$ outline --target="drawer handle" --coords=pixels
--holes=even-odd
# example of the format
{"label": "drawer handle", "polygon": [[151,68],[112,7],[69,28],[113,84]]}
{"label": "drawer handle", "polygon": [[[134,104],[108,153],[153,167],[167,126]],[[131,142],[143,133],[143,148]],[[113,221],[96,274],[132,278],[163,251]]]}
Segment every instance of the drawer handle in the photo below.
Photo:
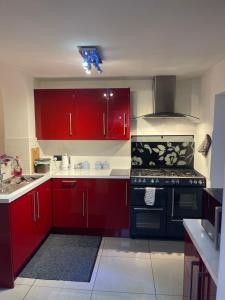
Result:
{"label": "drawer handle", "polygon": [[75,181],[63,180],[62,183],[69,183],[73,184],[77,182],[78,181]]}

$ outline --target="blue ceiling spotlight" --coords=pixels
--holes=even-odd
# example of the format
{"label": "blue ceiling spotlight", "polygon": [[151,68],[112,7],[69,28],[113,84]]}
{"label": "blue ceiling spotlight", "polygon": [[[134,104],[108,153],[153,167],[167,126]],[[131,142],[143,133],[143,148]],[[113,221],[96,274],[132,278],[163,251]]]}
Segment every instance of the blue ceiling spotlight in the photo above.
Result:
{"label": "blue ceiling spotlight", "polygon": [[92,66],[94,66],[98,73],[101,74],[102,72],[102,68],[101,70],[100,64],[102,64],[102,60],[100,52],[99,47],[95,46],[79,46],[78,48],[81,55],[83,59],[83,63],[82,64],[84,69],[87,74],[91,74]]}

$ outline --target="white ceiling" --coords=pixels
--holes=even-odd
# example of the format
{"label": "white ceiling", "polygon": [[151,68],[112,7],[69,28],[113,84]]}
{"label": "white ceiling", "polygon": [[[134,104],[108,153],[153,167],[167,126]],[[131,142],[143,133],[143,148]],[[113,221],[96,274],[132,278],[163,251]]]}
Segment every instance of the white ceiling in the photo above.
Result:
{"label": "white ceiling", "polygon": [[[35,77],[87,77],[81,66],[82,59],[76,47],[80,45],[101,45],[104,51],[105,60],[103,66],[103,77],[139,76],[141,77],[159,74],[174,74],[182,76],[192,76],[200,73],[219,61],[225,58],[225,0],[85,0],[0,0],[0,62],[14,65]],[[100,77],[95,72],[92,76]]]}

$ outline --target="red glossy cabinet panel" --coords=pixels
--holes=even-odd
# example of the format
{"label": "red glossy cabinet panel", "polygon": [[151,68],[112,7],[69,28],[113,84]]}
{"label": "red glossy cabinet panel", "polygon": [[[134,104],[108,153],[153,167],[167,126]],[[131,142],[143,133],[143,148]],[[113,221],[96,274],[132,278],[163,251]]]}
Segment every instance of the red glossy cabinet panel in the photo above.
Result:
{"label": "red glossy cabinet panel", "polygon": [[54,227],[82,228],[109,229],[116,229],[129,228],[129,180],[105,179],[74,180],[54,179],[53,184],[54,222]]}
{"label": "red glossy cabinet panel", "polygon": [[130,89],[110,89],[112,90],[108,90],[108,118],[107,135],[108,139],[123,140],[129,139],[130,137]]}
{"label": "red glossy cabinet panel", "polygon": [[104,97],[101,89],[81,89],[77,91],[76,111],[75,118],[75,129],[76,127],[75,136],[76,139],[86,140],[90,139],[91,140],[100,140],[105,139],[107,126],[107,101]]}
{"label": "red glossy cabinet panel", "polygon": [[34,206],[33,193],[31,192],[24,195],[18,199],[13,202],[10,206],[11,212],[11,221],[12,243],[13,269],[13,273],[15,274],[25,262],[30,255],[33,251],[36,245],[36,237],[34,229]]}
{"label": "red glossy cabinet panel", "polygon": [[51,182],[47,181],[35,189],[36,205],[36,213],[37,215],[35,227],[36,235],[36,245],[39,245],[40,243],[45,237],[52,227],[52,209],[51,188]]}
{"label": "red glossy cabinet panel", "polygon": [[86,226],[86,202],[85,204],[86,198],[85,181],[81,180],[59,179],[54,179],[53,182],[53,223],[54,227],[75,228],[82,228]]}
{"label": "red glossy cabinet panel", "polygon": [[185,300],[216,300],[216,286],[208,271],[203,262],[196,249],[187,232],[185,232],[185,236],[184,267],[184,275],[183,298]]}
{"label": "red glossy cabinet panel", "polygon": [[38,140],[86,140],[112,140],[125,140],[130,138],[130,89],[119,89],[58,89],[34,90],[35,104],[36,134]]}
{"label": "red glossy cabinet panel", "polygon": [[75,107],[74,103],[76,98],[75,91],[70,89],[66,90],[62,89],[53,90],[49,89],[49,90],[34,90],[35,104],[36,133],[37,139],[42,140],[67,140],[74,139],[75,129],[74,120],[75,122]]}
{"label": "red glossy cabinet panel", "polygon": [[129,188],[127,180],[123,180],[115,179],[117,180],[103,179],[94,179],[88,181],[88,227],[91,228],[117,229],[128,228],[129,226]]}

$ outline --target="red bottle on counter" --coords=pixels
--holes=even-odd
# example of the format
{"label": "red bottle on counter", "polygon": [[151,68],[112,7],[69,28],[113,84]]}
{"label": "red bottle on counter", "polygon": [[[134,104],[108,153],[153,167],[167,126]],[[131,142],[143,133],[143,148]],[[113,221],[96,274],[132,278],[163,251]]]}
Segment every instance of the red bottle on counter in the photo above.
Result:
{"label": "red bottle on counter", "polygon": [[22,168],[19,162],[19,156],[16,156],[15,160],[15,164],[13,170],[13,176],[21,176],[22,174]]}

